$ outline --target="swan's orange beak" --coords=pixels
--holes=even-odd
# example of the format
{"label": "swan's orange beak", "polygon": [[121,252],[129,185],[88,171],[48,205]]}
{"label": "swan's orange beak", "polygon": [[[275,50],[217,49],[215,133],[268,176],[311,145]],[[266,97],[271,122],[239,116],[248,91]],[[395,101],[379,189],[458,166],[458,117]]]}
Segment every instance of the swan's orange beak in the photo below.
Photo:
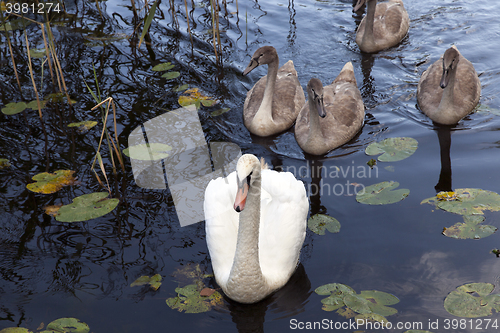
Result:
{"label": "swan's orange beak", "polygon": [[242,185],[243,186],[238,186],[238,190],[236,196],[234,204],[234,208],[237,212],[241,212],[244,209],[248,193],[249,186],[248,186],[247,182],[244,181]]}

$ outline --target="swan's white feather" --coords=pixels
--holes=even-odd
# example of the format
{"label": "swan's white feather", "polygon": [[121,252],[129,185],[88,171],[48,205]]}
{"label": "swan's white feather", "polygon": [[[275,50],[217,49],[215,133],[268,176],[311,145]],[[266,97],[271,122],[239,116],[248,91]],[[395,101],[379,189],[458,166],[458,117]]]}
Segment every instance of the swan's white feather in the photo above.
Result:
{"label": "swan's white feather", "polygon": [[[263,275],[272,289],[277,289],[284,285],[295,270],[300,252],[306,233],[306,221],[309,205],[304,185],[288,172],[278,172],[270,170],[262,170],[261,219],[259,231],[259,261]],[[233,208],[237,187],[235,171],[226,178],[219,178],[211,181],[206,189],[204,206],[206,219],[206,238],[214,272],[217,281],[221,286],[227,282],[232,266],[236,247],[239,219],[239,214]]]}

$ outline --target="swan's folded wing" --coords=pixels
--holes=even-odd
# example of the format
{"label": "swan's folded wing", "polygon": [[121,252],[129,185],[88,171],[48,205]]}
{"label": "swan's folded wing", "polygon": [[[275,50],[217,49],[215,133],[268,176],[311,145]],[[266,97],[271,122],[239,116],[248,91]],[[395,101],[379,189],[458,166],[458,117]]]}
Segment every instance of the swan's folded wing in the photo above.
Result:
{"label": "swan's folded wing", "polygon": [[280,281],[287,280],[295,270],[306,232],[306,220],[309,208],[309,203],[303,183],[299,181],[289,172],[280,173],[266,169],[262,174],[263,191],[269,194],[271,200],[262,200],[260,233],[259,238],[259,259],[263,274],[271,285]]}
{"label": "swan's folded wing", "polygon": [[204,206],[206,228],[206,239],[215,275],[219,282],[227,280],[232,264],[236,247],[236,243],[238,230],[238,214],[233,208],[237,185],[236,184],[236,173],[232,172],[227,178],[218,178],[210,182],[206,188]]}

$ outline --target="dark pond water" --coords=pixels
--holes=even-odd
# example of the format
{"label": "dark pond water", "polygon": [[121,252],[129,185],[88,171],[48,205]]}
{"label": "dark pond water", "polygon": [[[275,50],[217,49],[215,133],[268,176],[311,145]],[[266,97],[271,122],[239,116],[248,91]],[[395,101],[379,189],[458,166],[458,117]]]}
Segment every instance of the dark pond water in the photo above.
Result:
{"label": "dark pond water", "polygon": [[[52,105],[43,110],[44,131],[36,112],[27,110],[15,116],[0,115],[0,158],[8,158],[13,166],[0,171],[0,328],[20,326],[34,331],[41,324],[63,317],[75,317],[89,324],[92,332],[202,331],[209,332],[257,331],[284,332],[292,329],[291,322],[348,321],[336,313],[322,311],[321,297],[312,291],[320,285],[336,282],[346,284],[357,290],[380,290],[397,296],[400,302],[394,306],[399,312],[389,318],[392,323],[421,324],[438,321],[439,327],[433,332],[446,331],[446,320],[459,319],[443,309],[444,298],[459,285],[472,282],[500,283],[500,260],[489,251],[499,246],[498,233],[480,240],[458,240],[442,236],[443,229],[463,220],[460,216],[420,204],[422,200],[435,195],[444,159],[442,184],[452,182],[452,188],[477,188],[499,192],[500,117],[490,112],[474,112],[452,130],[438,130],[416,107],[416,89],[421,73],[453,43],[474,65],[481,78],[482,90],[480,110],[500,110],[500,56],[498,3],[470,1],[404,1],[411,20],[410,32],[400,45],[374,55],[361,54],[354,41],[356,27],[361,18],[352,12],[353,1],[257,1],[220,4],[221,53],[216,61],[212,44],[210,6],[208,1],[187,2],[192,39],[187,29],[184,1],[161,2],[145,44],[138,48],[138,34],[128,39],[145,14],[134,15],[132,2],[111,0],[99,2],[99,11],[94,1],[65,2],[69,16],[53,17],[52,32],[70,96],[78,102],[72,110],[65,104]],[[295,172],[307,187],[319,183],[321,191],[311,196],[311,214],[322,213],[338,218],[342,225],[340,233],[320,236],[308,231],[301,256],[301,266],[289,285],[270,299],[256,305],[242,306],[226,300],[220,309],[200,314],[180,313],[167,307],[165,300],[176,295],[174,289],[187,283],[173,275],[176,270],[199,265],[203,273],[211,273],[203,222],[181,227],[169,189],[146,189],[137,185],[128,157],[125,169],[113,174],[106,144],[101,150],[114,196],[122,200],[114,212],[87,222],[61,223],[44,213],[44,206],[60,203],[67,204],[77,196],[102,190],[90,168],[99,142],[101,124],[82,134],[66,126],[69,122],[100,119],[100,111],[90,111],[95,104],[85,84],[95,90],[94,65],[102,97],[112,96],[117,106],[117,129],[121,148],[127,148],[129,135],[148,121],[179,107],[177,85],[187,84],[220,101],[216,107],[201,107],[198,112],[206,142],[229,142],[238,145],[243,152],[265,157],[271,167],[296,170],[322,166],[327,170],[344,169],[346,176],[323,175],[321,184],[307,172]],[[275,45],[282,63],[292,58],[304,88],[311,76],[330,83],[347,61],[352,61],[366,108],[365,126],[353,140],[320,159],[304,156],[290,131],[267,140],[251,136],[242,123],[242,109],[246,92],[267,70],[261,67],[244,78],[240,74],[259,45]],[[0,104],[36,99],[30,79],[23,29],[9,34],[22,90],[18,88],[5,34],[0,35]],[[418,140],[418,151],[401,162],[379,163],[370,174],[364,149],[371,142],[404,135]],[[347,181],[366,186],[386,180],[396,181],[411,192],[405,200],[391,205],[373,206],[358,204]],[[75,170],[80,183],[48,195],[32,193],[25,188],[36,173],[63,169]],[[41,87],[41,60],[33,59],[34,76],[43,97],[54,91],[46,64]],[[158,291],[129,286],[137,277],[161,273],[163,283]],[[161,62],[172,62],[181,76],[167,81],[151,68]],[[33,24],[25,29],[31,47],[44,47],[40,27]],[[486,223],[500,228],[499,212],[485,212]],[[453,331],[496,332],[495,328],[478,329],[467,326]],[[212,117],[211,111],[228,107],[231,111]],[[497,313],[488,318],[500,321]],[[138,11],[144,3],[134,3]]]}

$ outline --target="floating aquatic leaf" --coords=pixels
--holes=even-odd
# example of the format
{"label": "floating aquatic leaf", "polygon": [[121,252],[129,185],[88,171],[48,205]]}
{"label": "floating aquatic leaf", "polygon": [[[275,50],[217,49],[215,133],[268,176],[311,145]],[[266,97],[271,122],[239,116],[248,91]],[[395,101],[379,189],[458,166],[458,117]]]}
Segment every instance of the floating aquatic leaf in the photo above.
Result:
{"label": "floating aquatic leaf", "polygon": [[[48,95],[47,95],[45,99],[48,102],[57,103],[67,101],[67,99],[66,94],[62,93],[53,93]],[[76,101],[71,99],[70,100],[72,104],[76,103]]]}
{"label": "floating aquatic leaf", "polygon": [[205,274],[201,269],[199,264],[187,264],[181,267],[183,268],[177,268],[172,274],[176,281],[185,284],[190,284],[195,283],[200,284],[202,279],[214,276],[211,274]]}
{"label": "floating aquatic leaf", "polygon": [[31,58],[42,58],[46,56],[46,49],[44,48],[40,49],[31,49],[29,50]]}
{"label": "floating aquatic leaf", "polygon": [[372,313],[372,312],[369,306],[369,301],[359,295],[355,294],[349,294],[351,295],[346,295],[344,298],[344,302],[347,307],[351,309],[355,312],[362,314],[367,313]]}
{"label": "floating aquatic leaf", "polygon": [[341,225],[339,221],[334,218],[327,215],[321,214],[316,214],[309,218],[307,224],[310,230],[319,235],[325,235],[325,231],[327,230],[332,233],[339,233]]}
{"label": "floating aquatic leaf", "polygon": [[438,208],[454,213],[464,215],[483,214],[484,210],[496,211],[500,211],[500,195],[495,192],[488,191],[480,189],[464,188],[466,189],[455,189],[455,196],[450,198],[450,200],[440,200],[438,196],[431,197],[424,200],[420,203],[422,204],[426,203],[433,204]]}
{"label": "floating aquatic leaf", "polygon": [[10,328],[5,328],[1,330],[0,329],[0,333],[33,333],[33,332],[25,328],[19,327],[12,327]]}
{"label": "floating aquatic leaf", "polygon": [[78,131],[81,133],[82,133],[97,125],[97,121],[84,121],[80,122],[72,123],[68,124],[68,127],[78,127]]}
{"label": "floating aquatic leaf", "polygon": [[[33,100],[27,104],[27,108],[34,110],[38,110],[38,104],[37,100]],[[45,106],[47,102],[46,100],[40,100],[40,107],[43,109]]]}
{"label": "floating aquatic leaf", "polygon": [[199,313],[208,311],[214,306],[222,304],[222,295],[216,291],[208,297],[201,296],[197,284],[192,284],[182,288],[176,288],[175,290],[178,294],[178,296],[173,298],[169,298],[165,301],[169,307],[173,309],[177,309],[179,312],[194,313]]}
{"label": "floating aquatic leaf", "polygon": [[0,24],[0,31],[10,31],[14,30],[23,29],[31,23],[31,22],[25,19],[21,18],[21,19],[10,20],[4,24]]}
{"label": "floating aquatic leaf", "polygon": [[119,202],[119,199],[113,198],[107,198],[109,193],[103,192],[97,192],[93,193],[87,194],[74,198],[72,204],[64,205],[59,209],[59,213],[56,217],[56,220],[62,222],[74,222],[85,221],[105,215],[115,209]]}
{"label": "floating aquatic leaf", "polygon": [[0,169],[6,168],[11,166],[10,161],[7,159],[0,158]]}
{"label": "floating aquatic leaf", "polygon": [[412,155],[416,150],[418,146],[417,140],[407,137],[397,137],[393,138],[388,138],[380,142],[374,142],[366,147],[365,152],[368,155],[374,155],[383,154],[378,157],[378,161],[384,162],[393,161],[399,161],[404,159]]}
{"label": "floating aquatic leaf", "polygon": [[162,75],[161,77],[166,79],[169,80],[174,79],[180,76],[180,74],[181,73],[173,71],[175,72],[168,72]]}
{"label": "floating aquatic leaf", "polygon": [[156,291],[161,286],[161,282],[162,278],[160,274],[155,274],[155,275],[151,277],[147,276],[142,276],[137,279],[130,285],[131,287],[135,286],[139,286],[147,284],[149,284],[152,289]]}
{"label": "floating aquatic leaf", "polygon": [[170,63],[172,62],[168,62],[166,63],[162,63],[157,65],[152,68],[153,71],[166,71],[171,69],[175,67],[176,66]]}
{"label": "floating aquatic leaf", "polygon": [[123,153],[127,156],[134,159],[147,161],[160,160],[165,158],[170,155],[165,151],[169,151],[173,148],[165,144],[157,143],[151,143],[149,144],[142,144],[129,147],[123,150]]}
{"label": "floating aquatic leaf", "polygon": [[229,111],[231,109],[229,108],[223,108],[218,110],[217,110],[210,113],[212,117],[213,116],[218,116]]}
{"label": "floating aquatic leaf", "polygon": [[368,322],[380,322],[387,323],[388,321],[384,316],[374,313],[368,313],[364,314],[357,314],[355,318],[356,322],[362,325],[367,323]]}
{"label": "floating aquatic leaf", "polygon": [[443,234],[448,237],[460,239],[478,239],[486,237],[491,235],[496,232],[497,228],[493,226],[489,225],[484,225],[480,224],[485,220],[484,216],[480,215],[463,215],[464,223],[458,223],[448,228],[444,228]]}
{"label": "floating aquatic leaf", "polygon": [[331,283],[329,284],[323,285],[315,289],[315,292],[319,295],[345,295],[355,293],[354,288],[353,290],[350,286],[338,283]]}
{"label": "floating aquatic leaf", "polygon": [[367,300],[370,311],[376,314],[383,316],[389,316],[397,313],[397,310],[394,308],[386,306],[391,305],[399,303],[399,299],[391,294],[375,290],[368,290],[366,291],[361,291],[359,296]]}
{"label": "floating aquatic leaf", "polygon": [[186,90],[187,88],[188,90],[189,84],[182,84],[184,85],[175,86],[177,87],[173,88],[173,91],[177,92]]}
{"label": "floating aquatic leaf", "polygon": [[217,101],[212,99],[209,97],[203,95],[199,92],[198,88],[191,88],[183,93],[188,95],[181,95],[178,100],[179,104],[182,106],[186,106],[194,104],[198,110],[199,107],[200,109],[201,104],[207,107],[211,106],[217,103]]}
{"label": "floating aquatic leaf", "polygon": [[362,191],[358,192],[356,196],[356,200],[361,203],[365,204],[376,205],[382,205],[394,203],[400,201],[404,199],[408,196],[410,191],[408,189],[404,189],[392,190],[399,186],[399,182],[389,181],[385,181],[383,182],[368,186]]}
{"label": "floating aquatic leaf", "polygon": [[68,170],[58,170],[54,173],[46,173],[46,172],[38,174],[31,178],[37,182],[31,183],[26,186],[28,190],[38,193],[47,194],[54,193],[61,189],[64,186],[73,185],[76,181],[75,177],[73,177],[74,171]]}
{"label": "floating aquatic leaf", "polygon": [[21,112],[25,110],[27,106],[25,102],[16,102],[18,103],[13,102],[12,103],[8,103],[5,107],[1,109],[2,113],[6,114],[7,115],[13,115]]}
{"label": "floating aquatic leaf", "polygon": [[477,109],[477,112],[483,112],[490,113],[497,116],[500,116],[500,110],[495,108],[493,108],[483,104],[480,104]]}
{"label": "floating aquatic leaf", "polygon": [[444,302],[444,307],[450,314],[461,317],[474,318],[492,315],[493,308],[498,312],[500,309],[500,294],[496,294],[490,295],[494,288],[494,285],[487,283],[471,283],[460,286],[456,290],[451,292],[446,298]]}
{"label": "floating aquatic leaf", "polygon": [[372,168],[372,167],[376,165],[376,160],[374,159],[370,159],[367,163],[368,166]]}
{"label": "floating aquatic leaf", "polygon": [[62,206],[62,204],[58,204],[60,205],[52,205],[44,207],[45,211],[46,214],[51,216],[55,216],[57,215],[59,210]]}
{"label": "floating aquatic leaf", "polygon": [[85,323],[76,318],[61,318],[51,322],[47,325],[46,330],[39,332],[42,333],[88,333],[90,330],[89,326]]}

